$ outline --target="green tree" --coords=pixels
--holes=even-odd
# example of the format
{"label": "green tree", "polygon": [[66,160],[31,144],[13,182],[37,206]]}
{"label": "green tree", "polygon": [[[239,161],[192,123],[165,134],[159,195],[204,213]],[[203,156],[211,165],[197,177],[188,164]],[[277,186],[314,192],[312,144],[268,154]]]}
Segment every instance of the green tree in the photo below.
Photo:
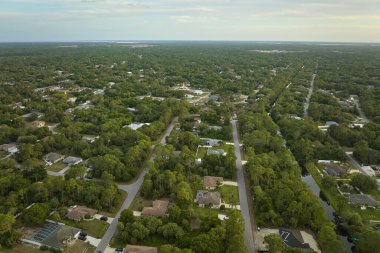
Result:
{"label": "green tree", "polygon": [[38,203],[33,205],[24,211],[22,215],[22,220],[26,225],[31,226],[43,224],[48,215],[50,211],[50,207],[46,204],[40,203]]}
{"label": "green tree", "polygon": [[370,231],[366,231],[359,235],[359,240],[356,244],[356,248],[355,252],[360,253],[369,253],[378,252],[380,248],[380,234],[376,232]]}

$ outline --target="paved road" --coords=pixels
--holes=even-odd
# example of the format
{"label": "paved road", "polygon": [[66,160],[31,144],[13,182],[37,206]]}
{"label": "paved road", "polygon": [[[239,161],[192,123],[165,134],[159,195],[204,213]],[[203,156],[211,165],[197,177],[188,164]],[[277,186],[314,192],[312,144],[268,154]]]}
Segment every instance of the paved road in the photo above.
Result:
{"label": "paved road", "polygon": [[370,122],[369,121],[367,117],[365,115],[361,107],[360,108],[360,104],[358,100],[357,96],[351,96],[351,97],[353,100],[355,104],[360,116],[364,121],[366,123]]}
{"label": "paved road", "polygon": [[353,166],[361,172],[362,174],[367,175],[367,173],[363,170],[361,165],[359,163],[352,155],[346,154],[350,160]]}
{"label": "paved road", "polygon": [[316,75],[317,74],[313,74],[309,90],[306,100],[304,107],[304,117],[307,117],[308,115],[308,110],[310,102],[314,87],[314,83]]}
{"label": "paved road", "polygon": [[[139,176],[137,180],[131,184],[125,185],[118,185],[119,189],[127,191],[128,195],[109,227],[96,249],[96,253],[100,252],[104,252],[106,248],[110,242],[114,234],[116,233],[117,229],[118,220],[122,211],[130,207],[131,204],[134,199],[139,191],[144,180],[145,174],[149,171],[146,167]],[[159,143],[163,145],[166,143],[166,137],[169,136],[173,129],[175,124],[178,120],[178,117],[176,117],[169,126],[162,137]],[[149,160],[153,160],[155,155],[152,155]]]}
{"label": "paved road", "polygon": [[255,221],[251,221],[251,217],[249,209],[248,200],[247,194],[242,163],[241,158],[241,154],[239,141],[237,128],[236,124],[237,120],[232,120],[231,122],[233,129],[233,136],[235,147],[236,164],[237,170],[237,180],[239,188],[239,192],[240,208],[242,215],[244,219],[244,241],[249,253],[254,253],[255,249],[253,235],[253,228],[252,223]]}

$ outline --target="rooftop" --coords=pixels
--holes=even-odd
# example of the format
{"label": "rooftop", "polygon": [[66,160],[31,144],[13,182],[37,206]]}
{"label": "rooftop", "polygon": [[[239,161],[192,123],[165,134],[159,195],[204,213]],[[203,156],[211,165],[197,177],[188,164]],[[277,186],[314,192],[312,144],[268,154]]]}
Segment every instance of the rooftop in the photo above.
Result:
{"label": "rooftop", "polygon": [[69,208],[68,209],[68,213],[66,216],[70,219],[78,221],[82,220],[87,215],[91,216],[91,217],[95,215],[98,212],[94,209],[92,209],[85,206],[73,206]]}
{"label": "rooftop", "polygon": [[156,200],[154,201],[153,202],[153,206],[151,207],[144,207],[141,214],[144,216],[155,216],[164,217],[166,214],[168,208],[169,202],[168,200]]}
{"label": "rooftop", "polygon": [[371,196],[366,194],[349,194],[348,196],[348,200],[350,204],[357,205],[366,205],[375,207],[379,208],[380,206],[380,202],[376,200]]}
{"label": "rooftop", "polygon": [[210,204],[215,205],[219,205],[221,202],[221,197],[219,192],[212,192],[208,191],[198,190],[197,192],[196,199],[199,204],[209,205]]}
{"label": "rooftop", "polygon": [[218,183],[219,181],[219,183],[223,183],[223,177],[206,176],[204,176],[204,178],[203,183],[205,188],[213,188],[217,187]]}

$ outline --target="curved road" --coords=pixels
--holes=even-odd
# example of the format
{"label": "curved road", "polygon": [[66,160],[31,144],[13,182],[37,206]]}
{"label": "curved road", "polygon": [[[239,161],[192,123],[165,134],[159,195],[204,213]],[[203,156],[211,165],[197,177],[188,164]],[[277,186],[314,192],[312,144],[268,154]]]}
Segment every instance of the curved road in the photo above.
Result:
{"label": "curved road", "polygon": [[[150,170],[147,168],[145,168],[138,177],[138,179],[131,184],[125,185],[118,184],[118,188],[128,192],[128,194],[120,209],[117,213],[111,224],[98,245],[95,252],[104,252],[111,240],[114,234],[116,233],[117,229],[118,220],[122,211],[130,207],[131,204],[134,199],[139,191],[144,180],[144,175]],[[178,117],[176,117],[169,126],[162,137],[161,136],[160,144],[163,145],[166,143],[166,137],[169,136],[173,129],[175,124],[178,120]],[[154,155],[152,155],[149,160],[154,161]],[[155,145],[151,148],[154,149]]]}
{"label": "curved road", "polygon": [[236,124],[237,120],[232,120],[231,122],[233,129],[233,136],[235,152],[236,159],[237,175],[237,180],[239,188],[239,192],[240,210],[242,214],[244,221],[244,238],[245,244],[249,253],[254,253],[255,249],[253,235],[253,226],[254,220],[251,221],[251,217],[248,202],[247,191],[241,158],[241,154],[239,141],[238,136],[237,126]]}

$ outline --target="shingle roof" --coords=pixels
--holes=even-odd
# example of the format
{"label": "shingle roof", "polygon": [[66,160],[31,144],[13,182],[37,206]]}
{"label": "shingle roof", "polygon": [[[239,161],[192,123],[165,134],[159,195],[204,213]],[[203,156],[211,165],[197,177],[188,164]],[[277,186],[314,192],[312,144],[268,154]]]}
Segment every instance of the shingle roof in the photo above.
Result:
{"label": "shingle roof", "polygon": [[169,202],[168,200],[156,200],[154,201],[153,202],[153,206],[151,207],[144,207],[141,214],[144,216],[157,216],[161,217],[165,216],[168,208]]}
{"label": "shingle roof", "polygon": [[58,160],[62,159],[64,156],[60,154],[52,152],[48,153],[48,154],[44,156],[44,160],[48,162],[56,162]]}
{"label": "shingle roof", "polygon": [[210,204],[215,205],[219,205],[221,201],[221,197],[219,192],[212,192],[200,190],[197,191],[196,199],[199,204],[203,204],[206,205]]}
{"label": "shingle roof", "polygon": [[91,216],[91,217],[95,215],[98,212],[94,209],[93,209],[83,206],[74,206],[68,209],[70,210],[66,216],[70,219],[74,220],[79,221],[85,217],[87,215]]}
{"label": "shingle roof", "polygon": [[350,204],[359,205],[367,205],[376,207],[380,207],[380,202],[376,200],[371,196],[366,194],[350,194],[349,193],[348,198]]}
{"label": "shingle roof", "polygon": [[223,177],[206,176],[204,176],[204,178],[203,183],[205,188],[215,188],[217,186],[218,182],[221,183],[223,182]]}

